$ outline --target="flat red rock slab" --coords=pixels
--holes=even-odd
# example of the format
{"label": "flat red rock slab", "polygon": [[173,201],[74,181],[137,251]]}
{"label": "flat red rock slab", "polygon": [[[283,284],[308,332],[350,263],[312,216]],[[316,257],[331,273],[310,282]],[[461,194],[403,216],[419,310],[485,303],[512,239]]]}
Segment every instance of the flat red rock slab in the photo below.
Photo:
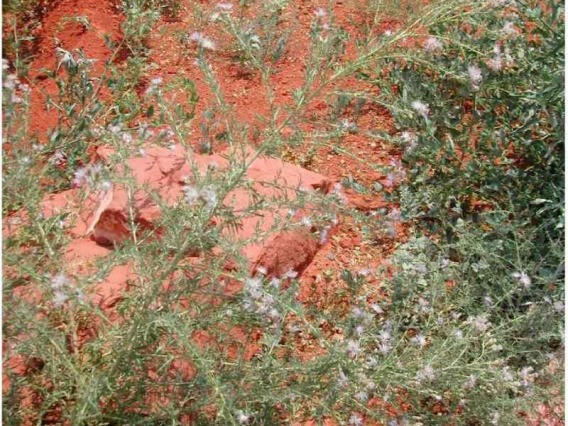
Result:
{"label": "flat red rock slab", "polygon": [[[309,232],[289,232],[282,234],[271,235],[270,231],[278,220],[283,220],[288,213],[285,207],[259,211],[252,215],[246,215],[245,211],[260,199],[283,200],[294,200],[299,190],[308,192],[318,190],[327,192],[331,183],[326,177],[278,159],[261,156],[255,158],[253,150],[247,150],[241,159],[250,163],[245,175],[249,188],[239,187],[231,191],[219,202],[241,215],[239,230],[224,229],[225,236],[237,240],[251,239],[258,231],[268,234],[264,241],[249,244],[242,252],[252,265],[265,267],[274,276],[293,270],[300,272],[308,265],[317,250],[317,242]],[[150,190],[156,192],[164,202],[170,205],[184,201],[184,186],[198,173],[202,176],[213,167],[221,173],[230,166],[228,155],[208,155],[188,154],[180,145],[172,149],[157,147],[147,148],[144,156],[126,159],[125,165],[136,181]],[[161,209],[153,200],[148,191],[140,189],[129,195],[125,188],[115,185],[112,189],[92,200],[94,207],[88,230],[92,229],[95,240],[102,245],[118,244],[130,237],[129,225],[134,210],[136,221],[142,229],[154,229],[154,225],[161,215]],[[100,148],[97,153],[99,160],[110,163],[114,152],[111,148]],[[121,173],[122,165],[116,169]]]}

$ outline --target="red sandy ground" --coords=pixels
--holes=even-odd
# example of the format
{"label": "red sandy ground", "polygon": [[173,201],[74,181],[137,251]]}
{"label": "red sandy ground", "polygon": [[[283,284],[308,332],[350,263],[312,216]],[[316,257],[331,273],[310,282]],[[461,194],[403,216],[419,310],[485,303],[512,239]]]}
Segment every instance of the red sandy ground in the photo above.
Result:
{"label": "red sandy ground", "polygon": [[[174,21],[162,18],[147,41],[152,53],[149,62],[158,65],[149,78],[162,77],[166,83],[176,76],[185,76],[195,83],[200,98],[197,105],[193,144],[197,147],[200,137],[197,127],[204,111],[214,104],[213,97],[198,67],[194,65],[195,55],[194,46],[181,45],[176,34],[180,31],[200,31],[216,41],[218,50],[206,54],[237,121],[262,129],[262,124],[256,116],[269,114],[268,100],[263,95],[261,79],[257,72],[247,73],[227,52],[220,23],[208,22],[197,29],[192,13],[181,13],[181,20]],[[30,131],[44,141],[46,132],[57,125],[57,113],[45,109],[46,96],[56,96],[57,89],[53,81],[42,76],[41,67],[53,69],[57,62],[55,46],[70,50],[82,48],[87,58],[96,59],[94,71],[98,77],[103,73],[105,61],[111,60],[111,51],[104,43],[102,35],[107,33],[114,42],[121,39],[120,23],[124,20],[113,0],[60,0],[52,3],[36,34],[37,46],[28,81],[32,89],[30,117]],[[348,305],[348,301],[336,293],[342,286],[339,276],[342,270],[372,269],[379,265],[383,265],[397,243],[406,240],[405,226],[397,225],[397,241],[385,239],[379,245],[368,245],[362,240],[361,231],[352,221],[343,220],[301,276],[300,300],[323,307]],[[366,185],[385,180],[384,175],[370,168],[369,164],[387,164],[392,160],[400,160],[401,153],[383,141],[371,139],[364,134],[368,131],[393,131],[393,121],[387,110],[367,102],[356,122],[359,131],[343,138],[342,146],[356,155],[358,159],[325,147],[319,148],[311,161],[303,167],[321,173],[336,181],[350,175],[358,181]],[[309,43],[309,30],[316,8],[327,6],[325,1],[299,0],[286,10],[283,20],[295,28],[282,58],[277,63],[277,72],[271,78],[275,93],[275,103],[280,106],[293,104],[292,91],[302,86]],[[341,26],[352,35],[344,58],[353,58],[356,53],[354,38],[360,36],[359,25],[372,18],[361,13],[361,4],[349,1],[338,1],[334,3],[335,26]],[[316,119],[302,128],[305,132],[321,130],[321,122],[329,111],[325,93],[309,105],[306,116],[314,115]],[[368,92],[378,94],[376,88],[352,77],[331,85],[326,93],[340,89],[352,92]],[[375,198],[367,198],[350,193],[350,201],[364,211],[382,206],[395,207]],[[304,146],[287,150],[287,160],[293,162],[306,154],[309,144],[309,140]],[[78,23],[61,21],[64,17],[87,16],[93,28],[88,30]],[[315,350],[307,341],[298,346],[300,356],[309,357],[315,355]],[[379,25],[378,32],[396,29],[400,23],[390,18]],[[216,1],[200,1],[198,6],[210,11],[215,7]],[[367,281],[376,288],[377,278],[370,274]],[[184,5],[189,12],[197,4],[184,1]],[[550,410],[544,405],[539,411],[543,416]],[[250,9],[245,14],[253,14],[256,10]],[[397,411],[393,406],[386,409]],[[109,95],[103,92],[103,99]]]}
{"label": "red sandy ground", "polygon": [[[95,59],[94,76],[100,76],[104,69],[104,62],[111,59],[111,53],[101,37],[107,33],[115,43],[121,38],[120,24],[123,20],[113,0],[63,0],[55,3],[45,16],[37,34],[37,53],[32,63],[29,82],[32,89],[30,120],[30,131],[43,140],[47,132],[57,124],[57,113],[45,109],[46,95],[56,96],[57,89],[53,80],[43,78],[40,69],[44,67],[54,69],[57,62],[55,46],[70,50],[82,48],[87,58]],[[360,158],[334,153],[331,148],[320,148],[306,168],[324,174],[336,182],[350,175],[359,182],[368,185],[375,181],[384,181],[385,176],[370,168],[369,164],[387,164],[393,159],[400,159],[400,154],[392,146],[365,136],[366,131],[387,131],[392,129],[392,120],[387,110],[367,103],[357,121],[358,132],[344,136],[342,146]],[[337,275],[344,269],[357,270],[380,265],[393,248],[393,241],[385,241],[379,246],[364,245],[358,228],[348,222],[342,224],[303,274],[300,299],[317,303],[322,296],[331,294],[340,284]],[[202,112],[213,105],[213,96],[205,82],[202,73],[195,64],[195,48],[181,45],[175,34],[196,29],[192,13],[181,13],[181,20],[173,22],[162,17],[147,42],[153,53],[148,61],[159,66],[149,78],[162,77],[166,83],[176,76],[185,76],[195,83],[200,98],[196,107],[195,140],[191,141],[196,147],[201,137],[197,127],[202,116]],[[228,103],[233,110],[236,121],[245,122],[260,128],[262,124],[257,119],[258,115],[266,115],[269,111],[268,101],[263,94],[261,79],[257,72],[248,75],[224,50],[221,24],[209,22],[198,30],[214,39],[218,50],[207,55]],[[294,28],[285,53],[277,64],[277,72],[271,77],[277,105],[292,105],[292,91],[302,86],[304,79],[304,62],[308,53],[310,25],[314,18],[313,10],[326,5],[316,1],[297,2],[282,19],[291,18]],[[367,18],[361,15],[357,4],[349,2],[338,2],[334,8],[337,26],[343,26],[350,34],[358,34],[359,25]],[[328,91],[342,89],[351,92],[378,91],[373,87],[352,77],[332,85]],[[349,198],[364,210],[388,205],[378,200],[351,193]],[[328,109],[323,94],[309,106],[306,116],[313,114],[320,120],[326,116]],[[87,16],[92,26],[92,32],[75,22],[64,22],[63,17]],[[294,160],[306,152],[310,142],[289,152],[289,160]],[[321,283],[321,273],[326,270],[333,270],[336,276],[325,287]],[[381,24],[379,31],[396,28],[398,23],[391,19]],[[353,58],[355,53],[355,41],[349,41],[345,58]],[[201,2],[199,6],[212,11],[217,2]],[[318,125],[317,121],[302,128],[305,132],[313,131]],[[190,12],[192,7],[188,2],[185,6]],[[404,228],[399,227],[400,232],[404,238]],[[255,10],[248,10],[247,15],[253,14]]]}

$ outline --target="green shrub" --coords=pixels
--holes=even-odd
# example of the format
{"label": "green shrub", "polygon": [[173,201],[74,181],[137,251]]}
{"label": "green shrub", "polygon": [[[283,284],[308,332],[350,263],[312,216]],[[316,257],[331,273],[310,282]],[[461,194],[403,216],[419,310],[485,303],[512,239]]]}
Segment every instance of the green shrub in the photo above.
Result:
{"label": "green shrub", "polygon": [[[299,193],[297,200],[261,199],[241,215],[252,216],[276,208],[314,208],[314,224],[322,237],[338,211],[363,228],[370,243],[378,232],[392,234],[394,222],[404,221],[413,236],[396,249],[387,268],[342,272],[342,303],[321,307],[298,302],[298,282],[292,272],[280,282],[249,274],[249,266],[239,252],[249,241],[235,241],[222,231],[239,228],[238,215],[221,202],[233,189],[251,190],[244,173],[250,164],[242,153],[249,142],[248,125],[236,122],[208,60],[207,35],[192,33],[189,40],[198,44],[197,64],[214,95],[214,116],[203,125],[203,136],[212,137],[211,121],[224,123],[230,168],[195,175],[194,187],[208,192],[169,206],[156,194],[135,181],[124,164],[128,157],[142,155],[150,130],[163,147],[179,140],[186,147],[198,94],[192,82],[181,78],[167,86],[153,78],[144,94],[133,90],[150,72],[145,41],[157,21],[162,3],[125,1],[124,44],[112,47],[116,55],[126,45],[130,55],[126,73],[109,61],[101,83],[113,90],[113,101],[103,103],[90,75],[89,62],[80,52],[59,52],[64,74],[48,76],[57,80],[60,96],[52,101],[61,114],[60,124],[50,133],[48,145],[39,149],[26,132],[27,90],[5,68],[3,136],[12,149],[4,151],[4,222],[21,229],[4,239],[4,338],[10,354],[28,359],[28,375],[7,374],[11,383],[2,408],[7,425],[53,419],[78,424],[286,424],[313,419],[355,425],[373,419],[388,424],[524,424],[517,414],[553,397],[562,384],[564,286],[563,169],[563,9],[559,2],[438,2],[416,11],[398,32],[374,35],[383,1],[367,5],[374,20],[353,61],[342,59],[347,32],[326,33],[323,24],[334,25],[331,9],[315,15],[304,85],[294,93],[294,104],[285,109],[272,104],[256,154],[281,152],[286,143],[312,140],[301,129],[308,104],[344,78],[355,76],[381,88],[380,98],[364,92],[355,97],[389,107],[396,124],[397,134],[383,136],[406,151],[391,177],[397,189],[389,195],[401,206],[364,215],[343,204],[339,187],[330,195]],[[46,218],[40,213],[43,194],[87,180],[96,189],[119,183],[131,194],[144,190],[162,208],[161,239],[137,225],[132,208],[128,222],[133,237],[97,261],[95,273],[79,277],[66,276],[63,251],[70,239],[64,228],[78,219],[68,211]],[[271,76],[286,39],[269,36],[287,2],[265,4],[270,20],[254,24],[265,32],[265,49],[256,49],[244,40],[244,20],[222,19],[247,64],[260,71],[270,100]],[[82,297],[115,266],[130,263],[136,278],[116,306],[119,323]],[[116,150],[108,165],[86,167],[88,145],[103,142]],[[344,94],[331,114],[333,137],[355,129],[340,120],[350,100]],[[223,349],[234,343],[227,331],[239,326],[249,345],[259,346],[253,357],[247,356],[247,345],[238,346],[232,357]],[[188,96],[184,107],[169,104],[165,92],[180,89]],[[385,188],[366,188],[350,177],[343,184],[360,193],[375,194]],[[49,296],[38,303],[17,296],[33,287]],[[402,40],[415,40],[427,47],[409,50],[400,46]],[[190,248],[202,254],[193,264],[185,259]],[[236,293],[224,292],[228,284],[237,282],[244,288]],[[293,229],[291,221],[282,219],[273,229]],[[198,344],[196,336],[205,334],[216,345]],[[368,285],[367,275],[377,276],[380,284]],[[37,395],[32,405],[21,402],[29,394]],[[282,136],[285,127],[295,130],[292,138]],[[236,267],[228,272],[223,266],[236,259]],[[26,212],[27,220],[18,220],[15,211]]]}

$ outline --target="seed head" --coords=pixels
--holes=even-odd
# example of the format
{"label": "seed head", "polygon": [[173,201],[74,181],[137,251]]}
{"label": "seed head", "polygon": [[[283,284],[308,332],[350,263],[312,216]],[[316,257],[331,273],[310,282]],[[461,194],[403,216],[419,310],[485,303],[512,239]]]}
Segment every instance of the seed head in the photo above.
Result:
{"label": "seed head", "polygon": [[314,10],[314,13],[316,17],[322,19],[326,17],[327,16],[327,12],[326,10],[322,8],[317,8],[319,9]]}
{"label": "seed head", "polygon": [[411,103],[412,110],[413,109],[420,114],[425,117],[427,117],[430,112],[428,105],[418,100],[416,100]]}
{"label": "seed head", "polygon": [[198,45],[204,49],[211,50],[215,50],[215,43],[210,39],[203,35],[202,33],[198,32],[193,32],[189,37],[190,40],[195,41]]}
{"label": "seed head", "polygon": [[531,278],[524,272],[517,272],[512,274],[513,277],[518,279],[519,283],[522,284],[525,289],[527,289],[531,286],[532,282]]}
{"label": "seed head", "polygon": [[425,42],[423,46],[424,50],[428,52],[433,52],[440,51],[444,48],[443,47],[442,43],[435,37],[431,36]]}
{"label": "seed head", "polygon": [[355,413],[353,414],[352,414],[349,420],[349,424],[353,426],[361,426],[364,424],[361,416]]}
{"label": "seed head", "polygon": [[473,64],[468,67],[468,72],[472,87],[475,92],[479,89],[479,83],[481,82],[482,78],[482,74],[480,69],[477,65]]}

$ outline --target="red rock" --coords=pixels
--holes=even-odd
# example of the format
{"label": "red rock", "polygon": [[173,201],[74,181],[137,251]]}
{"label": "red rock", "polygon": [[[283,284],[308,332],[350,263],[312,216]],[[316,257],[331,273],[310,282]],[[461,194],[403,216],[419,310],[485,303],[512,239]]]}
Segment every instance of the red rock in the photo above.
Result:
{"label": "red rock", "polygon": [[[245,175],[254,191],[240,187],[233,190],[221,202],[242,216],[237,230],[224,227],[223,232],[226,237],[242,240],[251,238],[259,231],[269,234],[276,221],[284,218],[288,212],[284,208],[257,212],[248,216],[243,213],[260,199],[294,199],[299,189],[310,191],[319,189],[326,193],[331,182],[323,176],[277,159],[262,157],[254,158]],[[228,155],[190,155],[179,145],[173,150],[159,147],[147,148],[145,156],[128,159],[126,165],[138,183],[147,185],[158,192],[166,203],[173,204],[183,197],[183,187],[187,178],[191,179],[195,172],[203,174],[213,165],[221,170],[229,166]],[[305,268],[317,250],[317,244],[309,233],[295,232],[269,237],[266,243],[252,243],[243,249],[243,254],[252,264],[269,266],[273,274],[282,274],[291,269],[299,272]],[[98,206],[92,215],[91,224],[95,240],[100,244],[107,245],[119,243],[131,237],[128,224],[130,212],[128,194],[123,187],[115,187],[98,199]],[[160,209],[145,191],[137,190],[132,197],[135,219],[142,229],[152,229],[161,214]],[[114,151],[109,148],[100,148],[97,153],[100,160],[109,162]],[[241,154],[242,161],[251,161],[255,153],[250,149]],[[270,265],[272,261],[278,264]]]}
{"label": "red rock", "polygon": [[[96,195],[83,200],[79,189],[71,189],[58,193],[45,195],[40,205],[42,214],[45,219],[50,218],[55,215],[63,213],[67,214],[65,222],[68,227],[66,230],[71,236],[76,237],[84,235],[87,230],[90,217],[93,210],[97,204]],[[20,210],[5,220],[3,231],[4,238],[11,236],[18,232],[21,225],[29,223],[29,214],[24,210]]]}
{"label": "red rock", "polygon": [[255,270],[262,266],[267,270],[266,275],[272,277],[281,278],[289,271],[295,271],[300,275],[313,259],[318,250],[318,244],[316,239],[306,231],[298,231],[288,231],[280,233],[271,238],[264,246],[254,266]]}
{"label": "red rock", "polygon": [[112,269],[107,277],[101,282],[94,285],[93,292],[91,296],[92,302],[97,305],[103,310],[107,310],[112,308],[122,299],[123,295],[128,289],[128,282],[136,277],[130,264],[116,266]]}
{"label": "red rock", "polygon": [[64,257],[68,264],[69,265],[79,264],[85,261],[103,257],[110,253],[109,249],[99,245],[93,240],[89,238],[80,238],[71,241],[67,247]]}

